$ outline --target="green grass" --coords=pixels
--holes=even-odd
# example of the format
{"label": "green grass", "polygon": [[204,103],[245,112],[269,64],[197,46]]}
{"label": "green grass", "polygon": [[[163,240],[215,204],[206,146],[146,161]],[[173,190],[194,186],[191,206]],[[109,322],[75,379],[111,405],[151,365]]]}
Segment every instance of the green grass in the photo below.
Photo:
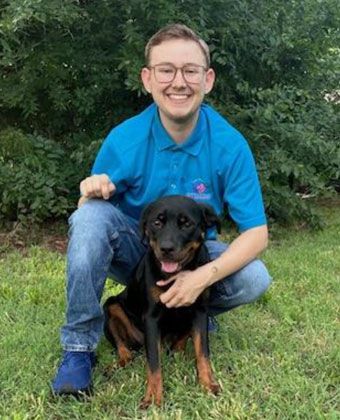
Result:
{"label": "green grass", "polygon": [[[277,230],[269,248],[263,257],[274,279],[271,290],[257,303],[240,308],[220,317],[220,333],[211,335],[211,353],[216,376],[223,389],[219,397],[208,396],[196,383],[193,350],[190,345],[186,354],[163,355],[165,402],[162,409],[152,408],[145,412],[139,410],[138,405],[143,395],[145,381],[144,356],[140,353],[126,369],[117,368],[110,377],[105,376],[105,367],[113,358],[108,342],[103,339],[98,349],[99,364],[94,373],[95,396],[83,402],[70,398],[52,398],[49,386],[58,364],[61,353],[59,342],[59,329],[63,322],[64,310],[64,282],[65,256],[32,245],[24,254],[13,250],[1,255],[0,263],[0,419],[254,419],[339,419],[339,324],[337,318],[339,306],[340,255],[340,213],[334,208],[325,210],[328,222],[325,230],[316,232],[289,230]],[[106,295],[115,290],[110,281],[106,290]]]}

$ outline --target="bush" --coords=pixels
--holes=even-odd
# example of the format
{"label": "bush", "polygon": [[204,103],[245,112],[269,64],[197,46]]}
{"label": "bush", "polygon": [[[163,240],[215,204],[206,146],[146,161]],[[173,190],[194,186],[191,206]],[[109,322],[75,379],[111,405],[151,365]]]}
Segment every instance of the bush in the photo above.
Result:
{"label": "bush", "polygon": [[[78,182],[86,175],[96,146],[95,139],[103,138],[112,126],[143,109],[150,100],[143,91],[139,79],[139,72],[144,62],[143,49],[148,38],[160,27],[171,22],[183,22],[199,32],[211,47],[213,63],[218,77],[215,89],[208,99],[246,135],[256,156],[269,215],[279,221],[287,222],[298,218],[313,222],[313,217],[301,196],[330,193],[339,183],[339,142],[335,103],[325,101],[325,94],[335,92],[338,83],[340,10],[337,1],[253,0],[160,0],[156,2],[149,0],[106,0],[101,2],[57,0],[47,2],[4,0],[0,9],[0,70],[0,106],[3,116],[0,129],[11,127],[20,128],[26,138],[53,139],[57,150],[64,154],[65,161],[60,167],[65,174],[58,173],[58,188],[66,188],[71,192],[59,198],[69,200],[56,214],[65,214],[78,193]],[[13,200],[7,197],[1,214],[8,216]],[[46,207],[41,213],[41,218],[53,215]],[[42,179],[56,178],[57,174],[45,174]],[[19,168],[36,168],[32,162]],[[41,197],[42,192],[34,189],[33,194]],[[27,198],[20,208],[27,209]],[[59,160],[56,155],[51,162]]]}
{"label": "bush", "polygon": [[[247,86],[243,88],[244,95],[249,99],[244,101],[243,107],[237,106],[227,110],[219,106],[221,112],[228,112],[233,115],[232,122],[239,127],[244,127],[244,134],[248,138],[255,153],[268,214],[273,219],[286,223],[298,219],[308,221],[312,224],[317,225],[319,220],[309,207],[306,198],[333,194],[335,185],[329,185],[330,180],[340,179],[340,148],[337,139],[337,116],[335,107],[328,104],[321,98],[309,95],[304,90],[276,85],[270,89],[251,89]],[[327,118],[319,118],[326,114]]]}
{"label": "bush", "polygon": [[66,154],[57,143],[39,136],[26,135],[18,130],[8,129],[0,133],[0,194],[1,198],[0,207],[0,216],[9,220],[21,220],[41,221],[53,217],[66,216],[70,208],[69,189],[65,187],[68,183],[68,175],[71,169],[66,165],[67,161]]}

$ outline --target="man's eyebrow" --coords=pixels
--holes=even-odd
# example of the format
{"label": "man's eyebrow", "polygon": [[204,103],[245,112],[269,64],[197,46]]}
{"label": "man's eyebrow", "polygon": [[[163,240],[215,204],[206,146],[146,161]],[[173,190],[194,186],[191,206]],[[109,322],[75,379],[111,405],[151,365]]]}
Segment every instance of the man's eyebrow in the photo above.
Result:
{"label": "man's eyebrow", "polygon": [[162,62],[154,64],[155,65],[175,65],[173,63],[169,62]]}
{"label": "man's eyebrow", "polygon": [[[189,62],[188,63],[184,63],[182,67],[185,66],[194,66],[207,67],[202,64],[195,63]],[[152,66],[157,65],[171,65],[175,67],[176,67],[174,63],[168,62],[159,62],[161,63],[157,63]]]}

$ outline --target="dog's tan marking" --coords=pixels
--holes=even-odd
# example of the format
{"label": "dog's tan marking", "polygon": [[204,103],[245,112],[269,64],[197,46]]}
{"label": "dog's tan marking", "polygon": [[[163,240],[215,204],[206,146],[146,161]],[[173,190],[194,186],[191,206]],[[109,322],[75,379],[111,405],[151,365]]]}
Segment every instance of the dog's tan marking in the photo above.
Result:
{"label": "dog's tan marking", "polygon": [[190,259],[193,255],[201,245],[201,242],[197,241],[192,241],[185,245],[185,246],[181,251],[178,256],[178,259],[183,260],[188,258],[185,256],[189,256],[190,254]]}
{"label": "dog's tan marking", "polygon": [[140,409],[145,409],[149,407],[153,403],[158,406],[161,406],[163,397],[163,384],[161,368],[159,368],[153,373],[149,367],[147,367],[147,387],[146,391],[145,396],[140,405]]}
{"label": "dog's tan marking", "polygon": [[202,337],[200,333],[194,330],[193,333],[193,341],[195,352],[196,358],[198,379],[200,384],[207,390],[211,392],[216,395],[220,392],[220,387],[214,378],[209,358],[204,354],[202,346]]}
{"label": "dog's tan marking", "polygon": [[163,291],[160,287],[156,286],[152,286],[149,291],[152,298],[155,302],[159,302],[160,300],[160,296],[163,292]]}
{"label": "dog's tan marking", "polygon": [[108,323],[108,327],[111,333],[115,340],[117,346],[118,358],[118,364],[123,367],[132,360],[132,354],[130,350],[127,345],[127,342],[132,339],[140,344],[143,344],[144,338],[142,333],[134,326],[126,315],[124,311],[118,303],[109,306],[108,309],[109,318]]}
{"label": "dog's tan marking", "polygon": [[187,333],[187,334],[182,337],[181,337],[176,341],[173,342],[171,348],[174,352],[185,352],[187,341],[190,336],[190,332]]}
{"label": "dog's tan marking", "polygon": [[121,321],[121,322],[126,329],[127,336],[132,338],[140,344],[142,345],[144,342],[144,337],[142,333],[133,325],[130,319],[129,319],[124,311],[118,302],[117,304],[110,305],[108,308],[108,312],[110,316],[110,318],[115,318],[119,321]]}

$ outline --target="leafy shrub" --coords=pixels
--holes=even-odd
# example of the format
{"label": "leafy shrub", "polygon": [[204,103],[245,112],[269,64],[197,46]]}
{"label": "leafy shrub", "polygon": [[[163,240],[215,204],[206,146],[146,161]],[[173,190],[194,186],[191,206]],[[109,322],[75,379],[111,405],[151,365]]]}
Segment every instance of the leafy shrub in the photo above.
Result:
{"label": "leafy shrub", "polygon": [[[337,137],[337,115],[335,107],[328,104],[322,99],[309,95],[304,91],[295,88],[276,85],[270,89],[250,89],[246,86],[248,100],[244,102],[243,107],[235,106],[231,111],[219,106],[221,111],[230,112],[233,116],[232,120],[236,126],[244,128],[243,132],[248,139],[255,153],[268,213],[273,219],[283,222],[289,222],[295,219],[301,219],[317,225],[319,220],[302,197],[315,197],[332,193],[334,186],[329,186],[329,180],[340,179],[340,149]],[[324,120],[318,115],[328,115]],[[314,106],[318,102],[318,109]]]}
{"label": "leafy shrub", "polygon": [[[88,1],[51,0],[47,2],[6,0],[0,9],[0,106],[3,117],[0,128],[16,127],[38,139],[54,138],[55,149],[65,154],[58,173],[46,174],[32,162],[21,163],[20,170],[33,168],[37,177],[58,179],[52,189],[56,194],[57,188],[67,188],[71,194],[60,194],[69,204],[61,204],[57,214],[63,214],[73,205],[81,178],[87,175],[97,144],[94,139],[103,138],[112,126],[143,109],[150,100],[143,91],[139,78],[140,69],[144,63],[143,51],[146,41],[160,27],[171,22],[183,22],[201,34],[211,47],[213,65],[217,74],[217,83],[208,100],[245,134],[256,156],[269,215],[274,219],[286,222],[299,218],[313,222],[314,218],[301,196],[308,194],[315,196],[331,192],[339,184],[340,172],[338,125],[335,103],[324,101],[325,94],[334,92],[338,87],[340,62],[339,45],[340,9],[336,0],[311,0],[300,2],[293,0],[185,0],[132,0],[128,2],[117,0]],[[14,204],[13,194],[12,199],[6,198],[2,214],[24,214]],[[7,159],[0,172],[9,172],[11,159]],[[39,217],[44,218],[53,215],[45,206]],[[27,197],[19,208],[29,213]],[[27,148],[31,148],[32,138],[21,133],[27,140]],[[57,163],[61,157],[54,156],[52,162]],[[41,192],[34,190],[38,198]],[[40,161],[49,161],[41,156]]]}
{"label": "leafy shrub", "polygon": [[0,194],[1,198],[0,207],[0,217],[12,220],[23,220],[23,218],[38,221],[44,220],[53,217],[65,216],[70,209],[69,190],[65,187],[68,183],[67,176],[70,171],[65,164],[67,160],[66,154],[57,143],[39,136],[26,135],[18,130],[9,129],[0,133]]}

